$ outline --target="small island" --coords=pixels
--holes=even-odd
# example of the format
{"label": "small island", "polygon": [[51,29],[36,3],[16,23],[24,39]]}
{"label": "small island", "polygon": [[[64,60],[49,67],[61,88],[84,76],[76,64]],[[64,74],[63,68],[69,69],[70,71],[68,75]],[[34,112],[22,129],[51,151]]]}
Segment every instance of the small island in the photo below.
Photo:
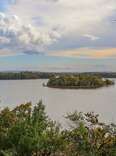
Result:
{"label": "small island", "polygon": [[114,81],[113,81],[109,79],[104,78],[100,76],[92,75],[84,75],[82,74],[81,76],[81,74],[77,76],[72,75],[56,76],[52,77],[48,80],[47,87],[55,88],[68,89],[91,89],[98,88],[106,86],[114,85]]}

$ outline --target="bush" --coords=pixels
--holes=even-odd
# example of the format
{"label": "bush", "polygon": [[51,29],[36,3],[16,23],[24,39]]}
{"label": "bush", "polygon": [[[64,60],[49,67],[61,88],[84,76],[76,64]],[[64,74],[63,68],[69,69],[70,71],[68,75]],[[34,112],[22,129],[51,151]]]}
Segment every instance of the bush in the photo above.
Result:
{"label": "bush", "polygon": [[74,112],[74,113],[67,114],[66,118],[71,122],[71,129],[62,129],[59,124],[49,119],[45,112],[45,107],[41,101],[36,105],[33,109],[31,103],[23,104],[19,106],[12,110],[6,108],[0,111],[0,156],[116,156],[116,126],[113,124],[108,125],[104,123],[99,122],[98,116],[93,113],[86,113],[88,114]]}

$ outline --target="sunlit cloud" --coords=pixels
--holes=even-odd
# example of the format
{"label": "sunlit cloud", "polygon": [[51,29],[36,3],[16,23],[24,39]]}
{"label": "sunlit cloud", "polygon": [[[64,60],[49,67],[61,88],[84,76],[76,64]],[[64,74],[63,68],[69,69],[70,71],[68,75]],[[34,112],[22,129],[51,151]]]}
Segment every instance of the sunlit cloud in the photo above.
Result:
{"label": "sunlit cloud", "polygon": [[[17,55],[15,52],[9,50],[4,48],[5,49],[0,50],[0,57],[12,56]],[[18,55],[20,55],[19,53]]]}
{"label": "sunlit cloud", "polygon": [[[15,5],[13,5],[8,9],[9,13],[15,14],[17,15],[26,21],[30,21],[32,22],[33,17],[41,17],[44,22],[46,28],[47,27],[58,28],[63,31],[64,34],[70,34],[70,32],[78,34],[91,34],[95,33],[99,31],[103,28],[105,20],[114,13],[114,12],[116,8],[116,1],[114,0],[109,1],[107,0],[80,0],[76,1],[68,0],[40,0],[36,1],[30,0],[18,0],[20,1],[16,1]],[[35,18],[35,23],[37,19],[38,18]],[[105,26],[104,29],[106,29]]]}
{"label": "sunlit cloud", "polygon": [[83,48],[78,48],[80,49],[75,49],[63,51],[59,51],[50,53],[51,56],[66,57],[74,57],[89,58],[103,58],[112,57],[116,57],[116,48],[100,49]]}
{"label": "sunlit cloud", "polygon": [[51,44],[57,40],[60,36],[55,30],[53,31],[48,31],[48,30],[37,27],[35,27],[30,24],[23,24],[23,23],[18,16],[14,15],[9,15],[2,13],[0,13],[0,49],[2,50],[6,49],[6,48],[14,51],[17,53],[25,53],[27,54],[31,52],[31,54],[39,54],[44,48],[45,47]]}
{"label": "sunlit cloud", "polygon": [[[76,1],[70,0],[40,0],[36,1],[30,0],[18,0],[15,2],[16,3],[11,5],[7,11],[10,14],[15,14],[22,19],[23,23],[27,24],[30,23],[35,26],[47,29],[47,31],[56,30],[59,35],[61,36],[61,40],[57,40],[57,46],[55,47],[56,42],[52,44],[51,48],[51,50],[53,46],[55,50],[63,45],[62,47],[69,48],[75,48],[92,47],[97,48],[110,47],[114,47],[114,42],[111,41],[116,39],[116,38],[114,34],[116,33],[115,27],[115,23],[112,23],[112,19],[116,16],[116,1],[114,0],[109,0],[111,1],[105,0],[80,0]],[[77,47],[75,45],[76,43]]]}
{"label": "sunlit cloud", "polygon": [[[115,56],[115,52],[113,48],[115,45],[115,39],[116,39],[115,35],[116,31],[115,27],[115,23],[112,23],[112,20],[116,13],[116,1],[114,0],[80,0],[76,1],[70,0],[13,0],[2,0],[2,5],[5,9],[4,13],[0,13],[0,49],[4,49],[4,47],[9,49],[17,53],[36,54],[41,54],[43,51],[47,53],[47,55],[52,55],[74,57],[96,57],[98,58]],[[50,53],[49,50],[54,51],[58,51],[56,52]],[[70,49],[77,49],[75,50],[68,50]],[[87,47],[89,48],[82,48]]]}

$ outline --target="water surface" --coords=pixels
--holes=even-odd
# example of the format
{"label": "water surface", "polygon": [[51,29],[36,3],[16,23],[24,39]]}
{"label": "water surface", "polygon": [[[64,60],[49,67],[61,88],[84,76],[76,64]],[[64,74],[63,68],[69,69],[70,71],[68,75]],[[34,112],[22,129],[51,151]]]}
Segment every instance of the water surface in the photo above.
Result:
{"label": "water surface", "polygon": [[82,89],[76,90],[64,89],[66,90],[60,89],[56,89],[44,87],[42,86],[43,82],[45,82],[48,80],[1,80],[0,83],[0,107],[4,107],[8,106],[12,108],[22,103],[32,101],[34,105],[35,104],[40,100],[42,100],[46,107],[46,110],[49,116],[58,121],[63,122],[64,120],[63,116],[68,112],[71,112],[75,110],[87,112],[89,111],[93,111],[100,114],[103,120],[107,121],[116,122],[116,85],[113,86],[96,89],[88,89],[84,90]]}

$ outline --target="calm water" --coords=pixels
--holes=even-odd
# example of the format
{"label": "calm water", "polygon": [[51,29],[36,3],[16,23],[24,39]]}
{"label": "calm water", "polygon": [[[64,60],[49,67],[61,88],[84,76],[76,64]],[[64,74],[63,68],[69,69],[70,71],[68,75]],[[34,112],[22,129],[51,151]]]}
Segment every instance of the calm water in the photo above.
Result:
{"label": "calm water", "polygon": [[106,88],[106,87],[98,89],[92,90],[69,90],[55,89],[44,87],[43,88],[42,83],[48,81],[46,80],[11,80],[7,81],[0,81],[0,106],[3,107],[9,106],[11,108],[19,104],[31,101],[35,104],[41,99],[46,106],[46,110],[49,116],[58,121],[63,122],[64,122],[64,118],[63,117],[67,112],[71,112],[75,110],[87,112],[89,111],[93,111],[100,114],[103,120],[108,121],[116,122],[116,85]]}

